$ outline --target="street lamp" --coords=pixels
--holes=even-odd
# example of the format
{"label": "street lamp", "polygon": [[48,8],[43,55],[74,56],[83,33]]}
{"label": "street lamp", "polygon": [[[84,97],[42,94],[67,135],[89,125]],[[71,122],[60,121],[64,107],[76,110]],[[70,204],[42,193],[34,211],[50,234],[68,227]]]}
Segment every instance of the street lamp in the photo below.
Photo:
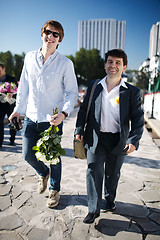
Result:
{"label": "street lamp", "polygon": [[[154,57],[154,69],[152,71],[152,78],[149,79],[150,84],[151,84],[150,87],[151,88],[151,85],[155,84],[154,83],[155,78],[158,76],[158,65],[157,64],[159,60],[159,56],[157,53]],[[154,96],[155,98],[154,93],[154,89],[152,92],[152,105],[151,118],[154,118]],[[149,90],[151,91],[151,89]],[[151,82],[150,81],[151,79]]]}

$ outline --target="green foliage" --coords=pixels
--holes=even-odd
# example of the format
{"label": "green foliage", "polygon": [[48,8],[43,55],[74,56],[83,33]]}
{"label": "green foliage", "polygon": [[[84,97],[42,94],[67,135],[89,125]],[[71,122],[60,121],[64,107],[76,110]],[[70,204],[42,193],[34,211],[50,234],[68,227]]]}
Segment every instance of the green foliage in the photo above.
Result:
{"label": "green foliage", "polygon": [[136,86],[141,89],[145,90],[146,92],[148,90],[149,78],[149,72],[140,71],[139,73],[138,73]]}
{"label": "green foliage", "polygon": [[[61,146],[60,141],[61,143],[61,136],[56,133],[60,130],[59,129],[57,126],[52,125],[52,126],[48,128],[48,129],[41,133],[42,138],[40,138],[37,142],[36,147],[35,145],[32,149],[36,151],[35,156],[36,154],[37,159],[41,161],[50,163],[51,164],[56,164],[60,161],[59,160],[60,155],[65,155],[65,151]],[[54,115],[59,112],[57,108],[54,110],[53,111],[53,115]]]}
{"label": "green foliage", "polygon": [[0,52],[0,61],[5,67],[6,73],[16,77],[17,81],[19,81],[23,65],[24,61],[25,53],[22,53],[22,55],[15,54],[14,57],[10,51],[6,51],[8,52]]}

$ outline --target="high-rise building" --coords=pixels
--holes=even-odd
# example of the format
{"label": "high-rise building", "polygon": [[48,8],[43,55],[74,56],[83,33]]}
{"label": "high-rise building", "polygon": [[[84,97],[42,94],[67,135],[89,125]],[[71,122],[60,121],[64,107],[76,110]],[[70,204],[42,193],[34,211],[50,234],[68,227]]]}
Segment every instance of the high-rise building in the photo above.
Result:
{"label": "high-rise building", "polygon": [[160,22],[156,22],[158,23],[152,25],[152,27],[150,31],[150,35],[149,50],[149,58],[151,59],[152,57],[157,55],[160,54]]}
{"label": "high-rise building", "polygon": [[99,50],[100,52],[101,57],[104,58],[106,52],[109,50],[116,48],[120,48],[124,50],[125,50],[125,46],[126,28],[126,21],[118,21],[114,19],[92,19],[94,20],[83,21],[79,21],[78,24],[78,50],[80,50],[80,48],[84,48],[88,50],[90,50],[94,48]]}

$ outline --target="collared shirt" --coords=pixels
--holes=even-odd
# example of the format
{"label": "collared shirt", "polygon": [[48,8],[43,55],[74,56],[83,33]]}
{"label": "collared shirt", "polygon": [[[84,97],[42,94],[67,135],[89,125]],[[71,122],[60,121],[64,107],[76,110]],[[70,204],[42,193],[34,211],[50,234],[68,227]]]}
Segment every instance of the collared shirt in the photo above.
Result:
{"label": "collared shirt", "polygon": [[70,114],[74,107],[77,101],[78,97],[78,89],[77,82],[72,61],[64,56],[60,54],[56,51],[48,58],[44,64],[42,54],[40,48],[39,50],[30,52],[26,55],[22,72],[18,89],[16,105],[14,111],[19,113],[24,114],[34,122],[47,122],[47,114],[52,115],[52,110],[57,107],[59,111],[64,111]]}
{"label": "collared shirt", "polygon": [[103,88],[102,92],[102,96],[101,115],[101,120],[100,131],[103,132],[107,132],[116,133],[120,131],[120,118],[119,99],[119,92],[120,86],[127,88],[127,87],[123,79],[122,78],[120,84],[116,86],[108,93],[107,86],[106,81],[105,83],[106,78],[105,76],[99,83],[100,84],[102,84]]}

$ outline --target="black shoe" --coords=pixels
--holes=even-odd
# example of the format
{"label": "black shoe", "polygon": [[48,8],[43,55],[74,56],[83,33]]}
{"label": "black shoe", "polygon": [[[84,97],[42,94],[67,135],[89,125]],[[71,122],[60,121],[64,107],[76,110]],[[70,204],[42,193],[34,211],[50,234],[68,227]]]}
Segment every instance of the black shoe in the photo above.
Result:
{"label": "black shoe", "polygon": [[10,142],[9,145],[14,146],[15,146],[15,143],[14,142]]}
{"label": "black shoe", "polygon": [[110,202],[106,201],[106,211],[114,211],[116,208],[115,202]]}
{"label": "black shoe", "polygon": [[95,219],[96,217],[97,219],[100,215],[100,213],[91,213],[89,212],[87,216],[84,218],[83,222],[86,223],[93,223]]}

